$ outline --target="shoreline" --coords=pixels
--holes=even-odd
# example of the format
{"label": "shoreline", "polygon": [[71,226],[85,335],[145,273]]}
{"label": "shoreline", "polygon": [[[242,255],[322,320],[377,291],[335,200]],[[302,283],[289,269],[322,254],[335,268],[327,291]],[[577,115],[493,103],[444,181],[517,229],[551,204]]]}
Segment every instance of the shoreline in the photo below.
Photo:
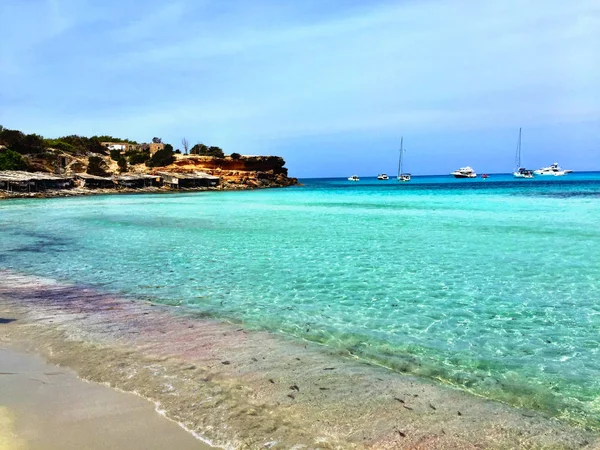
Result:
{"label": "shoreline", "polygon": [[257,190],[285,188],[290,186],[269,186],[257,187],[241,185],[214,188],[208,187],[174,189],[159,187],[133,188],[110,189],[96,188],[98,189],[79,188],[33,192],[29,193],[0,191],[0,200],[27,199],[62,198],[108,195],[157,194],[175,194],[201,192],[213,192],[240,191]]}
{"label": "shoreline", "polygon": [[78,378],[74,372],[67,368],[49,364],[36,354],[26,352],[0,341],[0,364],[3,370],[0,391],[2,402],[0,409],[0,435],[5,436],[5,443],[0,438],[0,449],[70,449],[87,448],[93,450],[116,448],[160,449],[169,447],[185,449],[210,450],[214,448],[164,416],[157,406],[138,396]]}
{"label": "shoreline", "polygon": [[261,331],[249,331],[239,326],[202,318],[190,311],[107,295],[86,287],[60,284],[51,280],[3,271],[2,276],[7,281],[0,288],[0,317],[14,316],[17,320],[1,326],[10,339],[44,355],[52,362],[74,368],[82,378],[130,391],[159,403],[169,417],[219,445],[230,448],[257,447],[287,448],[297,444],[327,448],[493,448],[555,445],[562,448],[592,448],[600,443],[598,434],[575,427],[533,411],[516,408],[481,398],[436,382],[394,372],[309,342],[304,342]]}

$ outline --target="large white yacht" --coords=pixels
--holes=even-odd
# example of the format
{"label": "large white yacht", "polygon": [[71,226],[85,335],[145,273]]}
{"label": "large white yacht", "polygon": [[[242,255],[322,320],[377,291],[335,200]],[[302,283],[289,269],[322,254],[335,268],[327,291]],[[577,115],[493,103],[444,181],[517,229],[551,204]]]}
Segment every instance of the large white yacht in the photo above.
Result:
{"label": "large white yacht", "polygon": [[564,176],[564,175],[572,172],[572,170],[565,170],[561,169],[557,162],[556,162],[551,165],[552,166],[542,168],[534,171],[534,174],[544,176]]}
{"label": "large white yacht", "polygon": [[471,167],[468,166],[461,168],[451,173],[455,178],[476,178],[477,176],[476,172],[471,168]]}

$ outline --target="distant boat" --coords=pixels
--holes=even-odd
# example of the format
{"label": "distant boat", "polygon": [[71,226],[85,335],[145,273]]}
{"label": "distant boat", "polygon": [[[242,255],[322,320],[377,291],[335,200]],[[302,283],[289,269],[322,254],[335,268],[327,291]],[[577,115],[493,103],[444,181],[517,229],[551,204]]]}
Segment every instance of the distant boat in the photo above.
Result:
{"label": "distant boat", "polygon": [[489,178],[489,175],[484,173],[484,174],[481,175],[481,178],[485,179]]}
{"label": "distant boat", "polygon": [[348,177],[348,181],[356,182],[360,181],[359,177],[357,175],[353,175],[353,176]]}
{"label": "distant boat", "polygon": [[401,137],[401,144],[399,158],[398,169],[397,180],[403,182],[409,182],[411,179],[411,174],[409,173],[402,173],[403,157],[404,150],[403,145],[403,137]]}
{"label": "distant boat", "polygon": [[384,173],[385,174],[379,174],[377,177],[378,180],[389,180],[389,179],[388,175]]}
{"label": "distant boat", "polygon": [[526,169],[521,166],[521,142],[522,130],[520,127],[519,133],[517,149],[515,159],[515,170],[512,175],[516,178],[526,178],[530,179],[534,178],[532,170]]}
{"label": "distant boat", "polygon": [[471,168],[471,167],[468,166],[461,168],[451,173],[455,178],[476,178],[477,176],[476,172]]}
{"label": "distant boat", "polygon": [[565,170],[561,169],[557,162],[556,162],[551,165],[551,166],[539,169],[534,171],[534,174],[544,176],[563,176],[574,171],[570,170]]}

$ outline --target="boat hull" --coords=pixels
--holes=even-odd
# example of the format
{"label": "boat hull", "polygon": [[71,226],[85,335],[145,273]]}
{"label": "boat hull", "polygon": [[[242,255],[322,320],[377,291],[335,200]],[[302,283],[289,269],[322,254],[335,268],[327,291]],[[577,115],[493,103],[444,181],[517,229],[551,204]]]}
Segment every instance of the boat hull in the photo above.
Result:
{"label": "boat hull", "polygon": [[476,175],[474,174],[467,175],[463,174],[451,174],[456,178],[461,178],[459,179],[468,178],[476,178]]}
{"label": "boat hull", "polygon": [[540,176],[562,176],[566,175],[567,172],[563,171],[551,172],[538,171],[534,171],[534,174]]}
{"label": "boat hull", "polygon": [[535,177],[532,175],[528,175],[521,173],[516,172],[514,173],[513,174],[514,178],[532,179]]}

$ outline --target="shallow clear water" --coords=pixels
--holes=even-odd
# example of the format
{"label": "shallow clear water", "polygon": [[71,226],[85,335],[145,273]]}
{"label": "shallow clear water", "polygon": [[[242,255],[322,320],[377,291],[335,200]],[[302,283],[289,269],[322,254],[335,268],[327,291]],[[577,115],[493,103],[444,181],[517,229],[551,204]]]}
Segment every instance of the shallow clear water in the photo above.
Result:
{"label": "shallow clear water", "polygon": [[416,177],[408,184],[371,179],[353,183],[338,179],[304,181],[304,186],[277,190],[161,195],[111,196],[40,200],[15,200],[0,202],[0,267],[77,283],[90,284],[102,290],[194,309],[208,315],[239,321],[250,327],[278,331],[328,344],[399,370],[432,377],[492,398],[539,409],[594,427],[600,419],[600,173],[591,173],[541,180],[516,180],[499,174],[487,180],[456,180],[445,177]]}

